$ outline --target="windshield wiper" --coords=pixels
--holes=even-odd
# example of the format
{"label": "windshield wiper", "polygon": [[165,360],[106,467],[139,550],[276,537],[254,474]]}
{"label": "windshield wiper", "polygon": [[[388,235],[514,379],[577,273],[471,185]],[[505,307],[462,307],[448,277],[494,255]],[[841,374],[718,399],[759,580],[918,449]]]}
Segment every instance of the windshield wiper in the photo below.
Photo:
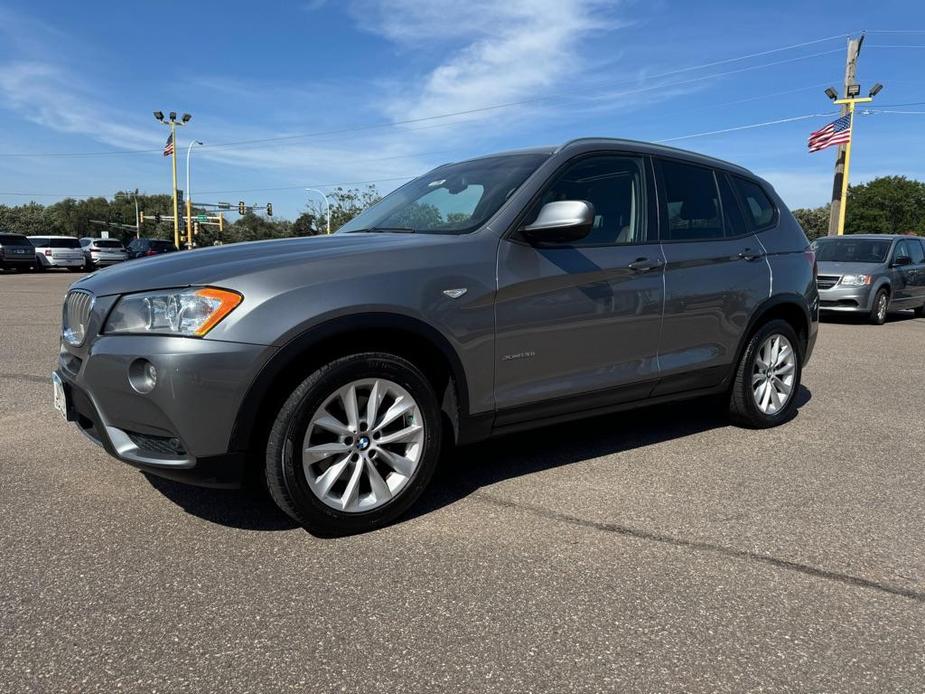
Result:
{"label": "windshield wiper", "polygon": [[354,230],[348,233],[387,233],[391,232],[400,233],[416,233],[414,228],[408,227],[374,227],[363,228]]}

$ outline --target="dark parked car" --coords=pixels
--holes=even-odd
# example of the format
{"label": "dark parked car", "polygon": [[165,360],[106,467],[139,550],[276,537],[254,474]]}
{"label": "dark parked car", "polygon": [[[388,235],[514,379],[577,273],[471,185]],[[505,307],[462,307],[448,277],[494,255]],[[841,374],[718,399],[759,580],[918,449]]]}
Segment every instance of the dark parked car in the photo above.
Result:
{"label": "dark parked car", "polygon": [[820,307],[823,312],[844,312],[866,316],[875,324],[883,324],[890,310],[913,309],[918,317],[925,317],[925,242],[922,238],[910,236],[870,234],[820,238],[813,243],[817,254]]}
{"label": "dark parked car", "polygon": [[150,256],[154,256],[166,253],[176,252],[178,249],[172,242],[160,239],[136,238],[131,241],[127,249],[128,257],[131,259]]}
{"label": "dark parked car", "polygon": [[35,248],[25,235],[15,234],[0,231],[0,268],[22,270],[35,266],[36,262]]}
{"label": "dark parked car", "polygon": [[93,269],[100,268],[124,261],[128,258],[128,253],[120,240],[107,238],[85,237],[80,239],[80,244],[83,250],[87,267]]}
{"label": "dark parked car", "polygon": [[65,301],[62,343],[54,379],[58,409],[113,456],[155,474],[208,485],[238,485],[250,472],[263,477],[276,504],[304,526],[323,535],[363,531],[391,521],[413,504],[433,477],[444,442],[466,443],[509,432],[669,400],[722,393],[734,421],[749,427],[771,427],[787,421],[797,406],[801,375],[816,340],[818,304],[813,253],[801,228],[769,184],[739,166],[675,149],[622,140],[582,139],[564,145],[490,156],[442,166],[398,189],[330,236],[234,244],[119,265],[74,284]]}

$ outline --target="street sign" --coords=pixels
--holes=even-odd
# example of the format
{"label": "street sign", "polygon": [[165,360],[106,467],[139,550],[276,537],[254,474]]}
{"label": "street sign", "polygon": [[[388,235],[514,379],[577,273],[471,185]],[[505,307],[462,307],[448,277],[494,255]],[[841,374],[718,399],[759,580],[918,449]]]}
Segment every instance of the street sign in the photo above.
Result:
{"label": "street sign", "polygon": [[218,204],[218,208],[223,210],[227,210],[231,208],[231,204],[228,202],[219,202]]}
{"label": "street sign", "polygon": [[206,222],[208,218],[206,214],[198,214],[196,218],[198,222]]}

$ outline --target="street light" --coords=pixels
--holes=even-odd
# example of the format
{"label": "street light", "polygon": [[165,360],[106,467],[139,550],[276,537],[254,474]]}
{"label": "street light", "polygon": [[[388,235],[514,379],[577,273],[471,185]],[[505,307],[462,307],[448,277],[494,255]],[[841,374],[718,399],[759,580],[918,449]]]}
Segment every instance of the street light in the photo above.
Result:
{"label": "street light", "polygon": [[163,111],[154,111],[154,116],[159,122],[170,128],[171,135],[170,142],[172,145],[172,170],[173,192],[173,206],[174,240],[175,245],[179,250],[180,244],[179,221],[178,194],[177,187],[177,154],[176,127],[179,125],[186,125],[191,118],[191,115],[187,113],[183,114],[182,122],[177,122],[176,117],[176,112],[169,112],[169,120],[165,121]]}
{"label": "street light", "polygon": [[882,89],[883,85],[879,83],[875,83],[875,84],[870,90],[868,96],[872,98],[878,94]]}
{"label": "street light", "polygon": [[[193,244],[192,233],[192,222],[191,218],[192,206],[192,197],[190,187],[190,159],[191,151],[194,145],[202,146],[203,142],[194,140],[188,145],[186,160],[186,206],[187,228],[187,239],[189,248],[192,249]],[[189,114],[184,114],[184,122],[189,121]]]}
{"label": "street light", "polygon": [[325,204],[326,216],[326,234],[329,235],[331,234],[330,222],[330,204],[328,198],[326,194],[319,190],[314,188],[304,188],[308,192],[312,192],[316,193],[321,196],[324,200]]}
{"label": "street light", "polygon": [[829,87],[825,89],[825,93],[830,99],[834,101],[838,98],[838,94],[834,88]]}

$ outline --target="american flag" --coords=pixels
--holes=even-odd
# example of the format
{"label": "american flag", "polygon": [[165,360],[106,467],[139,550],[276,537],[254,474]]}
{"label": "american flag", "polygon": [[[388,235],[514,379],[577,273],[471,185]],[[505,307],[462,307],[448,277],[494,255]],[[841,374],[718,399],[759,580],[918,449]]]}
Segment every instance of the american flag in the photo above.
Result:
{"label": "american flag", "polygon": [[808,145],[810,153],[818,151],[831,146],[848,143],[851,136],[851,115],[849,114],[841,117],[814,132],[809,136]]}
{"label": "american flag", "polygon": [[166,157],[171,156],[174,152],[174,137],[172,132],[168,137],[163,151],[163,156]]}

